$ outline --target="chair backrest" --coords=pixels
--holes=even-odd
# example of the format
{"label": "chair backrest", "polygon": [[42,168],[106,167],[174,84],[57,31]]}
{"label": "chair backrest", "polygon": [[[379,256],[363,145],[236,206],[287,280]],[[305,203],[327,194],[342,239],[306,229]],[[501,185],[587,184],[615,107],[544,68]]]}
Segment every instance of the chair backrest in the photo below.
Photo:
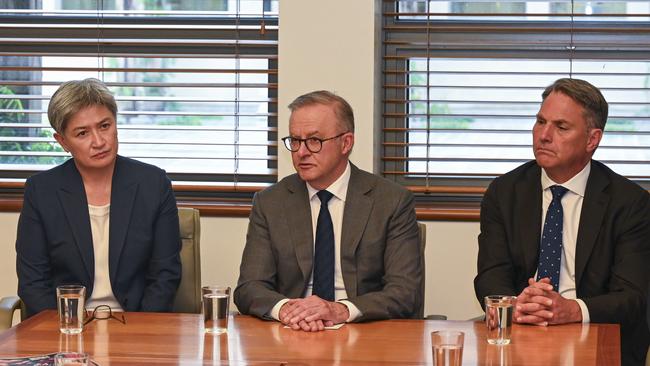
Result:
{"label": "chair backrest", "polygon": [[417,318],[422,319],[424,316],[425,289],[426,270],[425,269],[425,259],[426,237],[426,226],[424,223],[418,222],[420,245],[420,253],[422,274],[422,278],[420,286],[419,300],[416,316]]}
{"label": "chair backrest", "polygon": [[180,283],[175,298],[173,308],[173,312],[192,313],[201,313],[201,272],[200,249],[200,214],[198,209],[178,207],[180,233],[182,245],[180,254],[182,266],[182,274]]}

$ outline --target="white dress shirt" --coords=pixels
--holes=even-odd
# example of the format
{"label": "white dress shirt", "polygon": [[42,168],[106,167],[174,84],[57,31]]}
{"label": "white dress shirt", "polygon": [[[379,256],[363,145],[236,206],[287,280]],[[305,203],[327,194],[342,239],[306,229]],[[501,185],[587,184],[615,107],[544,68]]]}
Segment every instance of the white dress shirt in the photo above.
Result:
{"label": "white dress shirt", "polygon": [[563,211],[563,233],[562,237],[563,245],[559,283],[559,294],[565,298],[570,299],[575,299],[579,305],[581,310],[583,323],[589,323],[590,319],[588,309],[584,301],[576,298],[575,257],[578,231],[582,206],[591,165],[590,161],[581,171],[565,183],[559,184],[551,180],[543,168],[541,175],[541,185],[543,190],[542,199],[542,233],[547,210],[552,200],[552,194],[550,187],[554,185],[560,185],[568,189],[568,190],[561,200]]}
{"label": "white dress shirt", "polygon": [[[349,317],[346,322],[350,322],[362,315],[359,309],[352,303],[344,299],[348,298],[342,275],[340,254],[342,225],[344,209],[351,172],[349,161],[344,172],[336,181],[325,189],[334,195],[328,202],[328,208],[332,220],[335,244],[335,263],[334,276],[335,300],[346,305],[349,311]],[[321,204],[317,194],[319,190],[312,187],[307,183],[307,188],[311,211],[313,242],[315,241],[317,222]],[[270,316],[279,321],[279,314],[280,308],[290,299],[282,299],[271,309]],[[313,277],[313,267],[312,274],[305,292],[304,297],[312,295]]]}
{"label": "white dress shirt", "polygon": [[94,278],[93,291],[90,297],[86,303],[86,308],[90,310],[94,309],[97,305],[108,305],[114,311],[122,311],[120,304],[116,299],[112,290],[109,271],[109,234],[110,204],[99,206],[88,205],[89,211],[93,245],[94,257]]}

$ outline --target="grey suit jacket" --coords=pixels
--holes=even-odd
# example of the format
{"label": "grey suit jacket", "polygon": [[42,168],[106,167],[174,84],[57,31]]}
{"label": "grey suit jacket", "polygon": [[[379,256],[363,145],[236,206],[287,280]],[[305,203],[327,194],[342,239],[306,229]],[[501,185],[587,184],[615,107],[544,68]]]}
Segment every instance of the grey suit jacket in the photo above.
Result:
{"label": "grey suit jacket", "polygon": [[[349,300],[363,313],[357,321],[381,319],[413,317],[422,299],[419,290],[422,275],[417,225],[412,194],[402,187],[384,179],[360,170],[352,165],[343,218],[341,245],[341,263],[343,279]],[[242,313],[265,317],[276,303],[285,298],[303,297],[312,272],[313,254],[313,232],[308,193],[305,182],[294,174],[255,195],[248,229],[246,246],[243,253],[238,284],[234,294],[234,301]]]}

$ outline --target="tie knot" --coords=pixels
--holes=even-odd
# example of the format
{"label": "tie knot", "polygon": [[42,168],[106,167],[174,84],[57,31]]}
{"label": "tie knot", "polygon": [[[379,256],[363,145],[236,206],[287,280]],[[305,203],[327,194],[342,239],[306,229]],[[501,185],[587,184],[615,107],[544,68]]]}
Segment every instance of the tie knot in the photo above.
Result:
{"label": "tie knot", "polygon": [[327,204],[329,200],[333,197],[333,194],[326,190],[322,190],[318,192],[317,191],[317,196],[318,196],[321,202],[321,204]]}
{"label": "tie knot", "polygon": [[554,185],[550,187],[553,197],[553,199],[561,199],[568,190],[568,189],[562,186],[558,185]]}

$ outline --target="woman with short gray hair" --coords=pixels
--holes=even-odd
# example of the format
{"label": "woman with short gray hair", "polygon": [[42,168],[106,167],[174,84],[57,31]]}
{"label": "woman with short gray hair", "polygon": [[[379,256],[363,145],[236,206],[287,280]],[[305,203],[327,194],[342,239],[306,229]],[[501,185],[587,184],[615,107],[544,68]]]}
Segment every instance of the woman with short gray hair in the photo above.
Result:
{"label": "woman with short gray hair", "polygon": [[170,311],[181,276],[178,212],[170,181],[162,169],[118,155],[117,103],[104,83],[96,79],[87,79],[64,82],[51,98],[48,113],[56,141],[73,157],[61,165],[30,177],[25,184],[24,202],[19,221],[16,246],[17,256],[18,293],[26,306],[27,317],[46,309],[56,309],[56,286],[69,284],[80,284],[86,286],[87,308],[91,309],[105,304],[115,311]]}

